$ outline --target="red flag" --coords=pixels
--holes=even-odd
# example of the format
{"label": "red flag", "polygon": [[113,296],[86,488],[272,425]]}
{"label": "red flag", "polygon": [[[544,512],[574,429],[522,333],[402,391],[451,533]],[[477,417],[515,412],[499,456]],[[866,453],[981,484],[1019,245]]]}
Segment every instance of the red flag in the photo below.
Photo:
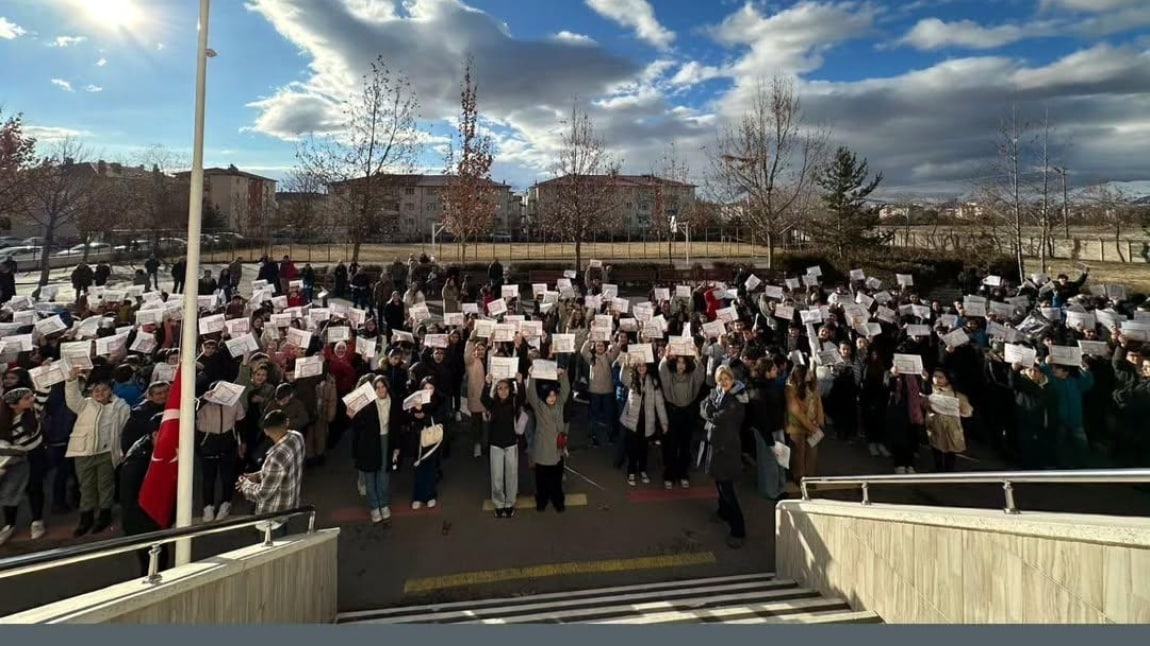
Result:
{"label": "red flag", "polygon": [[149,467],[138,497],[138,504],[157,524],[160,528],[167,528],[172,524],[178,486],[178,461],[181,374],[182,370],[178,368],[166,403]]}

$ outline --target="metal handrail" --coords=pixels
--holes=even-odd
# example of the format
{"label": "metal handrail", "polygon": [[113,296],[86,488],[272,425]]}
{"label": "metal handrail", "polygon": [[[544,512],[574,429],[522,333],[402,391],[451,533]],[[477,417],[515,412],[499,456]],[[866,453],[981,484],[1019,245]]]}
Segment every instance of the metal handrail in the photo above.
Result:
{"label": "metal handrail", "polygon": [[810,500],[810,489],[834,490],[860,488],[862,495],[861,504],[870,505],[869,485],[1002,484],[1005,500],[1004,513],[1019,514],[1014,498],[1013,484],[1109,484],[1150,483],[1150,469],[1137,468],[1131,469],[1040,471],[1033,472],[1016,471],[972,472],[920,474],[891,474],[848,476],[804,477],[801,482],[801,492],[803,500]]}
{"label": "metal handrail", "polygon": [[272,521],[285,520],[306,514],[309,518],[308,533],[315,533],[316,508],[309,505],[278,512],[274,512],[253,516],[245,516],[212,524],[165,529],[143,534],[119,537],[87,544],[70,546],[23,555],[0,559],[0,579],[26,574],[59,566],[71,564],[138,550],[143,547],[149,548],[149,572],[145,583],[156,584],[163,580],[159,572],[159,558],[162,545],[186,538],[193,538],[232,531],[265,523],[263,546],[270,547],[274,545],[272,537]]}

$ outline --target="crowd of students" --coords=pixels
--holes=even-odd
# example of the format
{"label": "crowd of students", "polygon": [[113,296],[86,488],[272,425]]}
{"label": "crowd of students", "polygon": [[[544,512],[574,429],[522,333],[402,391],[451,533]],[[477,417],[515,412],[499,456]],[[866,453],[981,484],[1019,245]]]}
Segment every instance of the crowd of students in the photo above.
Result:
{"label": "crowd of students", "polygon": [[[411,477],[411,508],[435,507],[447,459],[462,443],[490,463],[489,495],[498,519],[514,518],[520,494],[533,494],[537,511],[565,512],[564,473],[571,435],[593,447],[612,444],[611,459],[629,487],[687,488],[704,476],[714,481],[718,505],[714,520],[728,524],[731,547],[743,545],[747,528],[734,483],[753,466],[760,494],[776,499],[818,470],[818,450],[824,440],[862,441],[897,473],[913,473],[927,444],[934,470],[953,471],[970,438],[983,440],[1030,468],[1081,467],[1103,439],[1131,466],[1150,463],[1147,424],[1150,407],[1150,305],[1112,285],[1083,292],[1085,278],[1033,276],[1020,286],[991,275],[952,305],[922,299],[906,275],[889,285],[855,270],[844,284],[824,284],[817,266],[802,276],[772,280],[741,269],[728,281],[652,285],[644,298],[620,298],[609,267],[597,261],[550,284],[510,284],[496,262],[482,285],[450,267],[442,275],[442,314],[432,314],[414,259],[370,278],[359,266],[335,272],[337,295],[355,290],[352,304],[315,292],[315,273],[286,268],[265,258],[247,299],[238,290],[242,268],[230,270],[227,284],[199,282],[196,444],[203,521],[231,516],[237,490],[265,510],[279,510],[270,500],[298,496],[252,485],[270,449],[286,466],[302,451],[302,467],[323,468],[326,455],[342,442],[351,452],[363,502],[375,524],[391,519],[391,479]],[[141,517],[133,506],[143,457],[149,454],[179,356],[182,298],[143,283],[120,287],[88,284],[69,303],[54,285],[5,302],[0,320],[0,363],[5,363],[0,421],[0,543],[18,530],[20,504],[27,499],[32,538],[43,537],[48,478],[54,512],[81,511],[75,537],[108,529],[118,499],[125,526]],[[571,425],[578,404],[587,406],[587,427]],[[280,441],[299,439],[299,452],[285,454]],[[652,455],[662,469],[652,484]]]}

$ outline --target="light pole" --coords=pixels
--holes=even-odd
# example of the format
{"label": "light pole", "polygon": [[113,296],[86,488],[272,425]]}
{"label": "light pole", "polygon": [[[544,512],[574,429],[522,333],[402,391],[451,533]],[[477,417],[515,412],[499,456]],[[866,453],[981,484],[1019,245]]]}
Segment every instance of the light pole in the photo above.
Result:
{"label": "light pole", "polygon": [[[196,354],[198,334],[198,290],[194,287],[198,282],[200,274],[200,239],[204,182],[203,158],[207,60],[216,53],[208,48],[208,35],[210,0],[200,0],[193,153],[190,183],[186,266],[180,349],[180,367],[181,379],[178,457],[178,479],[176,517],[176,527],[186,527],[192,524],[196,400],[195,396]],[[176,565],[185,565],[191,562],[191,538],[185,538],[176,542]]]}
{"label": "light pole", "polygon": [[670,224],[672,234],[678,233],[681,228],[685,234],[686,242],[685,262],[689,266],[690,264],[690,246],[691,242],[690,235],[690,222],[678,222],[677,217],[672,216]]}

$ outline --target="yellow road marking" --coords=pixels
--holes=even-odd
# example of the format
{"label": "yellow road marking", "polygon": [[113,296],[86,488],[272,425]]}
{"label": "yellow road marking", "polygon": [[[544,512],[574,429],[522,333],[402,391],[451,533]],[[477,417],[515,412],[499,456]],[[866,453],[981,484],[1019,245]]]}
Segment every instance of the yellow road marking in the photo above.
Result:
{"label": "yellow road marking", "polygon": [[443,589],[463,587],[517,580],[551,577],[671,568],[716,563],[716,558],[712,551],[672,555],[596,561],[558,563],[519,568],[470,572],[443,576],[411,579],[405,582],[404,594],[425,593]]}
{"label": "yellow road marking", "polygon": [[[565,495],[565,502],[566,506],[586,506],[588,503],[587,495],[583,493],[571,493]],[[535,507],[536,503],[533,496],[518,496],[515,507],[517,509],[531,509]],[[484,511],[494,511],[494,505],[490,499],[485,499],[482,507]]]}

